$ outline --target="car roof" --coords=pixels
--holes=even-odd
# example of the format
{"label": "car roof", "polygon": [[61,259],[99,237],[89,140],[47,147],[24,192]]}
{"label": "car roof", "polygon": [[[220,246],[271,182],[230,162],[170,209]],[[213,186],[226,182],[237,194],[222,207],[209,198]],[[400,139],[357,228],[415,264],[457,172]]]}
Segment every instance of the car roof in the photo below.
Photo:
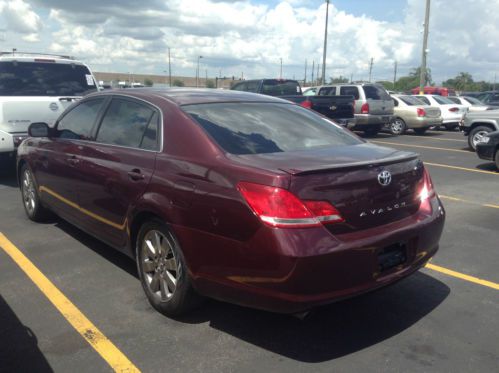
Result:
{"label": "car roof", "polygon": [[17,52],[14,53],[10,52],[0,52],[0,61],[33,62],[38,62],[42,63],[47,62],[63,63],[83,65],[83,63],[75,59],[71,56],[39,53],[35,53]]}
{"label": "car roof", "polygon": [[251,102],[274,103],[280,103],[293,104],[289,101],[271,96],[239,91],[200,88],[199,88],[136,88],[132,89],[111,90],[94,93],[88,96],[115,95],[121,95],[139,98],[143,100],[158,98],[163,98],[180,106],[182,105],[211,103],[234,102]]}

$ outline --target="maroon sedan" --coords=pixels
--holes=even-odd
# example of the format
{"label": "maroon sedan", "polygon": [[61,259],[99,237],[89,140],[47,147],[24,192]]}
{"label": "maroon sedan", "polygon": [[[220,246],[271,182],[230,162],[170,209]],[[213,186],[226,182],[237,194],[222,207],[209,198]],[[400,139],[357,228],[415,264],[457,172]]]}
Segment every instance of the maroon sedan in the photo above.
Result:
{"label": "maroon sedan", "polygon": [[204,296],[271,311],[293,313],[372,290],[392,283],[420,269],[436,253],[444,223],[444,210],[435,192],[429,175],[417,155],[371,144],[316,113],[278,98],[233,91],[178,89],[162,90],[109,91],[90,95],[68,108],[51,129],[44,123],[32,123],[29,136],[18,149],[18,173],[25,210],[30,219],[40,221],[49,210],[113,247],[136,259],[141,282],[151,304],[165,315],[178,315],[194,306]]}

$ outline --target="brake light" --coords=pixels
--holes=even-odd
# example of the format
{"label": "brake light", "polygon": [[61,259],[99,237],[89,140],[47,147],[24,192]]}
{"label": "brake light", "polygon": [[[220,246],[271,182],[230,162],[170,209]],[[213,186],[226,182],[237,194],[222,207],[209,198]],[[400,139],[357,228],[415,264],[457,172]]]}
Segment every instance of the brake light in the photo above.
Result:
{"label": "brake light", "polygon": [[433,185],[431,178],[427,170],[424,168],[423,179],[423,183],[418,196],[420,200],[420,209],[423,213],[430,214],[432,213],[431,200],[436,194]]}
{"label": "brake light", "polygon": [[449,108],[449,111],[452,112],[458,112],[459,110],[459,108],[455,107]]}
{"label": "brake light", "polygon": [[321,224],[342,222],[344,220],[336,208],[326,201],[302,201],[292,193],[286,190],[281,188],[246,182],[240,182],[237,187],[240,192],[254,213],[266,224],[272,227],[281,228],[300,228],[321,226]]}
{"label": "brake light", "polygon": [[310,109],[312,109],[312,102],[307,99],[307,100],[301,102],[300,105],[305,108]]}
{"label": "brake light", "polygon": [[418,117],[422,117],[426,116],[426,111],[422,108],[417,108],[417,115]]}
{"label": "brake light", "polygon": [[56,61],[52,59],[45,59],[41,58],[37,58],[33,60],[36,62],[42,62],[55,63]]}
{"label": "brake light", "polygon": [[365,103],[361,106],[361,114],[369,114],[369,105],[367,102]]}

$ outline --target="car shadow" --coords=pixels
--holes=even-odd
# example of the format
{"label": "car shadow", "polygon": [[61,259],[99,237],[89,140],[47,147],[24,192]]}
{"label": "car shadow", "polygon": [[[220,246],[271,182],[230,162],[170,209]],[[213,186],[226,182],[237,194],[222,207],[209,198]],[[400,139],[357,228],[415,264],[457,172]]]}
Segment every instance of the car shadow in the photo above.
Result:
{"label": "car shadow", "polygon": [[11,187],[17,187],[18,185],[16,175],[15,163],[15,159],[2,156],[0,156],[0,185]]}
{"label": "car shadow", "polygon": [[38,347],[38,342],[37,338],[30,328],[24,325],[19,319],[1,295],[0,297],[0,372],[54,372],[45,357]]}
{"label": "car shadow", "polygon": [[294,360],[310,363],[322,362],[337,359],[381,342],[394,336],[411,327],[441,304],[450,293],[450,289],[443,283],[423,273],[419,272],[409,278],[387,288],[365,295],[318,308],[302,321],[295,317],[264,312],[212,301],[180,320],[187,323],[201,323],[208,322],[211,327],[231,335],[246,342]]}
{"label": "car shadow", "polygon": [[490,161],[490,162],[480,164],[476,166],[476,168],[481,170],[495,172],[499,172],[499,170],[496,166],[494,162]]}
{"label": "car shadow", "polygon": [[[371,293],[314,309],[304,320],[288,315],[278,314],[243,307],[214,300],[208,300],[185,316],[175,320],[188,324],[209,323],[210,327],[261,348],[297,361],[311,363],[333,360],[384,341],[408,329],[429,314],[443,302],[450,293],[450,289],[442,282],[422,272],[417,272],[411,276],[393,285]],[[127,256],[117,251],[62,220],[54,224],[59,228],[99,255],[134,277],[138,279],[135,262]]]}

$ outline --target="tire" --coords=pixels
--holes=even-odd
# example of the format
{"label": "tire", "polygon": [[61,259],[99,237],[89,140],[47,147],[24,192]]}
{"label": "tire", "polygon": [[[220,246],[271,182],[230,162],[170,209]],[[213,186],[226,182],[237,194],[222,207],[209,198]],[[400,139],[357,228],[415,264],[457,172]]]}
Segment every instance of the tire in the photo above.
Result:
{"label": "tire", "polygon": [[495,155],[495,163],[496,167],[498,170],[499,172],[499,149],[497,149]]}
{"label": "tire", "polygon": [[393,135],[400,135],[404,134],[407,128],[405,121],[402,119],[397,117],[394,121],[389,124],[389,132]]}
{"label": "tire", "polygon": [[484,126],[477,126],[470,131],[468,135],[468,144],[470,148],[471,149],[475,151],[476,149],[476,145],[483,136],[488,133],[492,132],[492,129],[488,127]]}
{"label": "tire", "polygon": [[418,135],[424,135],[426,133],[427,129],[428,128],[413,128],[414,132]]}
{"label": "tire", "polygon": [[20,178],[20,186],[23,204],[26,214],[30,220],[37,222],[41,222],[47,219],[49,212],[45,207],[41,204],[38,192],[38,187],[36,181],[32,172],[28,166],[25,164],[21,167]]}
{"label": "tire", "polygon": [[160,220],[154,219],[143,224],[138,233],[136,245],[136,260],[140,280],[145,293],[152,307],[164,315],[171,317],[179,316],[198,306],[202,298],[197,295],[192,287],[185,260],[179,244],[166,224]]}
{"label": "tire", "polygon": [[380,130],[380,128],[371,128],[364,130],[364,134],[368,137],[375,137],[378,133]]}

